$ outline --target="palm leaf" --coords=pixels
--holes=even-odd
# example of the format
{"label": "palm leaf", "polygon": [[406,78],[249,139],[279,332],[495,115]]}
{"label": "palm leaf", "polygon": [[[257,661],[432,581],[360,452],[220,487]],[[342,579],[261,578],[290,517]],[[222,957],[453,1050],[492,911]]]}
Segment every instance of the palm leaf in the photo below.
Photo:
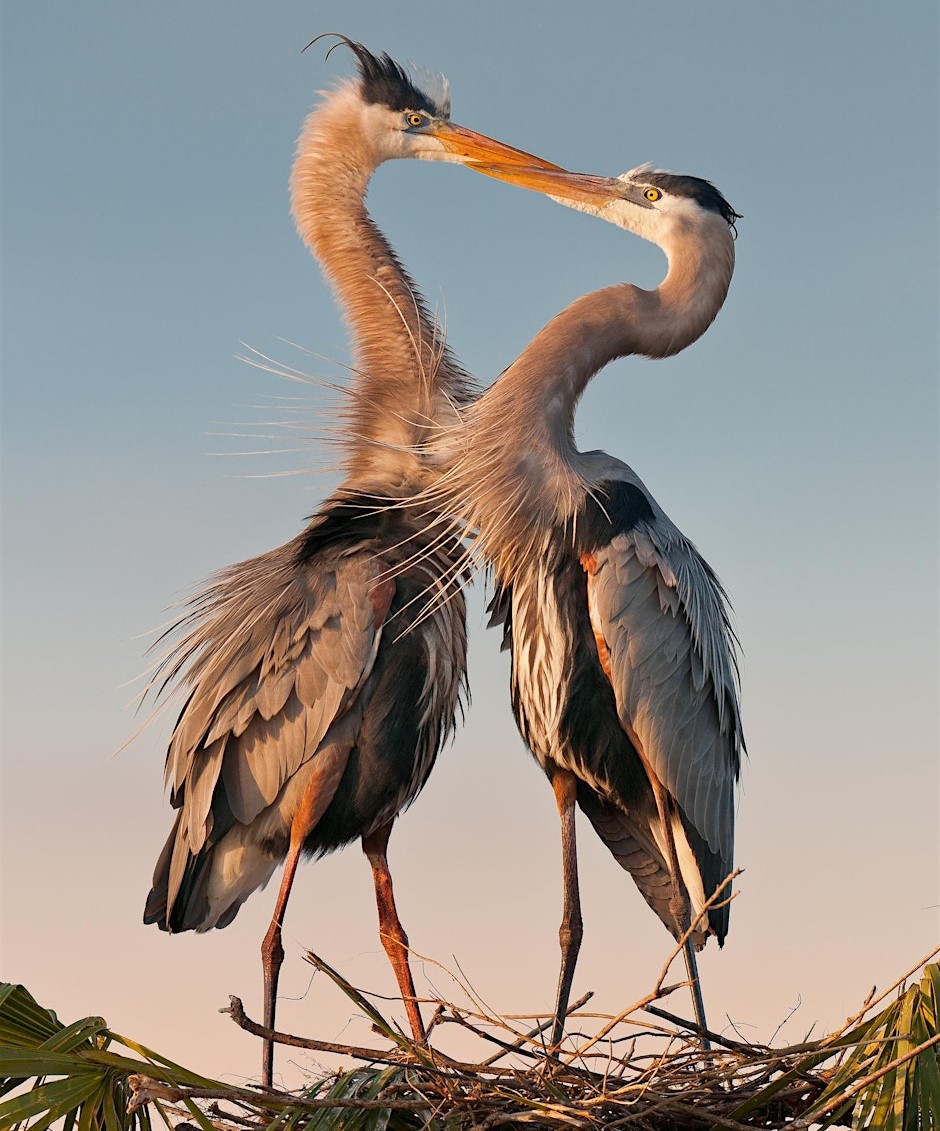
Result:
{"label": "palm leaf", "polygon": [[[0,1096],[13,1096],[0,1102],[0,1127],[41,1131],[59,1121],[67,1131],[149,1131],[150,1121],[146,1108],[127,1114],[130,1093],[128,1077],[136,1073],[193,1087],[215,1084],[112,1033],[100,1017],[83,1018],[66,1027],[52,1011],[41,1006],[23,986],[0,982]],[[119,1042],[147,1059],[131,1058],[109,1049],[112,1042]],[[193,1109],[193,1118],[201,1123],[205,1116]],[[208,1121],[201,1125],[211,1131]]]}
{"label": "palm leaf", "polygon": [[866,1031],[847,1055],[827,1086],[807,1113],[807,1118],[819,1117],[821,1127],[829,1127],[849,1109],[853,1111],[852,1126],[857,1129],[871,1128],[880,1131],[937,1131],[940,1127],[940,1009],[940,965],[933,963],[926,967],[920,982],[909,987],[899,999],[883,1010],[866,1027]]}

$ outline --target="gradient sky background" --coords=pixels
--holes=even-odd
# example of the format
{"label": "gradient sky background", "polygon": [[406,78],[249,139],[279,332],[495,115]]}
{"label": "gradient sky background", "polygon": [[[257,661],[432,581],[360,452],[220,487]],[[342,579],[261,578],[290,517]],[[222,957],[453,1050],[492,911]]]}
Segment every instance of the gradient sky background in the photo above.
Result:
{"label": "gradient sky background", "polygon": [[[226,931],[169,938],[139,921],[154,861],[171,822],[161,786],[168,714],[117,755],[142,720],[132,710],[150,631],[199,578],[290,538],[330,486],[330,475],[268,476],[330,463],[323,446],[267,427],[298,399],[313,430],[330,400],[238,362],[242,342],[328,380],[342,373],[285,341],[341,362],[349,356],[339,314],[289,219],[286,186],[296,135],[316,92],[352,70],[348,54],[299,50],[315,34],[332,29],[449,75],[455,120],[573,168],[612,175],[641,162],[712,178],[742,214],[736,275],[724,310],[704,338],[672,361],[620,361],[594,381],[577,416],[578,442],[626,458],[722,576],[733,598],[744,655],[744,709],[749,752],[739,810],[738,861],[745,869],[725,951],[709,946],[701,964],[712,1025],[766,1041],[794,1006],[780,1041],[831,1027],[930,949],[938,935],[937,598],[937,13],[934,3],[585,2],[565,7],[527,0],[423,7],[392,2],[90,4],[3,5],[4,748],[2,977],[24,983],[67,1022],[87,1013],[197,1069],[238,1079],[257,1073],[259,1048],[216,1011],[236,992],[259,1014],[260,948],[275,889],[256,894]],[[464,974],[498,1011],[549,1010],[556,981],[560,880],[557,820],[551,792],[514,731],[496,634],[485,632],[480,592],[471,607],[473,712],[390,844],[400,910],[415,949]],[[623,279],[653,287],[664,270],[659,250],[551,202],[450,166],[397,162],[378,171],[369,199],[374,213],[431,301],[443,303],[455,352],[489,382],[549,317],[580,293]],[[391,994],[395,985],[377,937],[369,868],[357,847],[301,871],[287,916],[282,991],[281,1026],[327,1039],[369,1039],[337,992],[298,958],[307,944],[362,986]],[[595,989],[597,1009],[615,1013],[653,985],[671,941],[585,822],[580,827],[585,940],[573,992]],[[418,987],[458,995],[445,973],[418,963]]]}

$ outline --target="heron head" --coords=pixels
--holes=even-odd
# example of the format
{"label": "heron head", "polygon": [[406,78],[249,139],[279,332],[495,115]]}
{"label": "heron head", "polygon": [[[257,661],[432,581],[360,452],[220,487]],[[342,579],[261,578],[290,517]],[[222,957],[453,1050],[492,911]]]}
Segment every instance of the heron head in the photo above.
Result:
{"label": "heron head", "polygon": [[477,162],[554,170],[559,167],[525,151],[519,150],[450,121],[450,88],[446,78],[438,73],[400,65],[386,53],[375,55],[361,44],[336,33],[325,33],[336,36],[337,42],[330,50],[341,44],[349,48],[356,58],[359,72],[358,95],[378,159],[409,158],[444,161],[471,165]]}
{"label": "heron head", "polygon": [[544,194],[565,205],[595,215],[626,228],[657,243],[663,243],[670,232],[690,226],[708,226],[718,221],[733,232],[735,223],[740,216],[711,182],[699,177],[657,170],[648,165],[640,166],[614,178],[577,173],[542,166],[525,168],[517,164],[485,164],[478,162],[472,166],[476,171]]}

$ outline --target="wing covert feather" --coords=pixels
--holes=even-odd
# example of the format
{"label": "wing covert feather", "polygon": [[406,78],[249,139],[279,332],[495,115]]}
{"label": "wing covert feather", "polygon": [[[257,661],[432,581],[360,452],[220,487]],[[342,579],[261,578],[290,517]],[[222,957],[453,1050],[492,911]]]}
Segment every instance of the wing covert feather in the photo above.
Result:
{"label": "wing covert feather", "polygon": [[388,570],[383,560],[370,553],[320,555],[313,564],[295,561],[291,544],[229,569],[198,602],[187,633],[170,660],[191,693],[173,731],[167,758],[167,777],[182,808],[181,827],[194,854],[200,849],[211,826],[213,794],[220,785],[235,820],[247,824],[272,803],[289,778],[314,755],[331,728],[351,707],[372,669],[383,630],[369,595]]}
{"label": "wing covert feather", "polygon": [[724,594],[713,574],[692,546],[669,524],[656,520],[641,523],[593,553],[594,565],[587,578],[592,621],[602,634],[609,653],[611,678],[621,722],[637,736],[653,769],[711,849],[730,863],[733,849],[733,793],[743,745],[737,701],[737,675],[733,641]]}

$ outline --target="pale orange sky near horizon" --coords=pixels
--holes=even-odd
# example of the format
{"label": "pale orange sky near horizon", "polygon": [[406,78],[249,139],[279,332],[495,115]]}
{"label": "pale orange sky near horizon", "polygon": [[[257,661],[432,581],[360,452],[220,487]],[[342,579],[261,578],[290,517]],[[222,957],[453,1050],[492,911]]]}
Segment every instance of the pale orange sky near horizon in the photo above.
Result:
{"label": "pale orange sky near horizon", "polygon": [[[740,212],[737,270],[725,308],[702,340],[669,362],[622,361],[596,378],[578,413],[578,444],[624,457],[715,568],[731,593],[743,649],[743,706],[749,750],[740,797],[736,861],[743,869],[725,950],[710,945],[700,960],[710,1022],[720,1031],[786,1042],[834,1027],[938,942],[936,66],[934,5],[784,6],[596,3],[547,15],[533,1],[444,11],[431,20],[396,2],[224,6],[214,1],[136,11],[111,1],[84,12],[60,2],[4,9],[3,273],[4,505],[3,897],[0,970],[69,1022],[87,1013],[196,1070],[233,1080],[258,1073],[259,1045],[218,1012],[233,992],[260,1015],[260,949],[276,888],[254,895],[226,931],[169,937],[140,923],[154,862],[172,820],[161,782],[172,708],[122,750],[144,717],[133,712],[151,629],[210,571],[290,539],[330,485],[330,476],[265,477],[332,461],[316,437],[329,401],[236,361],[243,343],[330,381],[343,373],[287,343],[342,362],[348,355],[339,313],[289,222],[286,186],[296,135],[316,92],[352,70],[348,57],[299,51],[316,32],[337,28],[375,49],[446,72],[453,86],[454,120],[573,168],[614,174],[643,161],[712,178]],[[551,1009],[557,976],[561,865],[552,791],[520,742],[508,709],[507,662],[486,624],[480,585],[470,597],[472,711],[414,806],[398,821],[389,852],[399,909],[415,950],[418,990],[457,995],[446,969],[460,971],[501,1014]],[[440,302],[456,353],[489,382],[548,318],[578,294],[624,278],[655,286],[663,256],[625,233],[459,169],[400,163],[379,170],[369,197],[374,214],[433,303]],[[377,935],[370,870],[358,846],[301,869],[287,915],[279,1026],[334,1041],[373,1041],[337,990],[301,960],[307,946],[360,986],[393,996],[395,983]],[[596,991],[590,1008],[613,1014],[652,987],[672,942],[585,821],[578,831],[585,936],[573,993]],[[312,429],[306,441],[267,424],[300,407]],[[295,1084],[311,1058],[280,1054],[285,1081]],[[689,1015],[688,995],[679,991],[665,1007]],[[233,452],[292,448],[273,458]]]}

